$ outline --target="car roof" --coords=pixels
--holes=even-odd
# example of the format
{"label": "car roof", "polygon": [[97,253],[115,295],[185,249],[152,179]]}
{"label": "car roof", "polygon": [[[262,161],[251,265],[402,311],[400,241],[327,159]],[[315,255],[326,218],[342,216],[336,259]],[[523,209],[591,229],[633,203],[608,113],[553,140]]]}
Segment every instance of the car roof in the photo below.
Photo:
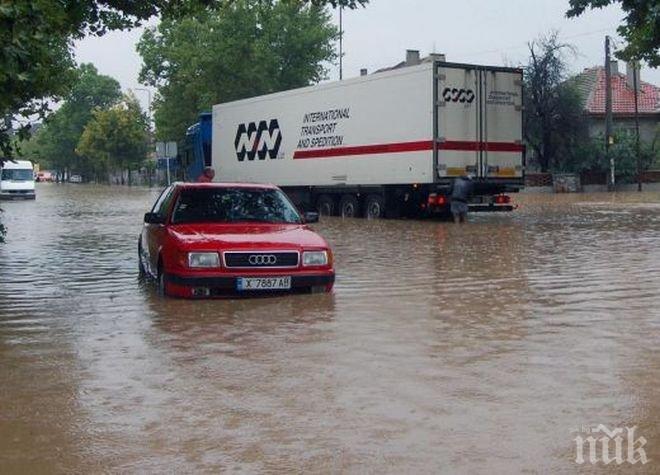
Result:
{"label": "car roof", "polygon": [[9,160],[3,164],[1,168],[10,169],[33,169],[33,165],[30,161],[24,160],[17,160],[13,161]]}
{"label": "car roof", "polygon": [[260,183],[253,183],[221,182],[202,183],[192,182],[179,182],[174,184],[176,186],[188,189],[201,189],[214,188],[218,189],[227,188],[239,188],[277,189],[276,185]]}

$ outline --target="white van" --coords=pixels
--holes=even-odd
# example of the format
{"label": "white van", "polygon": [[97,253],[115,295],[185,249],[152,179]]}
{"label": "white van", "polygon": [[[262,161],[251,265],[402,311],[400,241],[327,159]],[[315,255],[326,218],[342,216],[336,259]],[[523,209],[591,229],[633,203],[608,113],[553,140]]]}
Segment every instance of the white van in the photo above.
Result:
{"label": "white van", "polygon": [[20,160],[15,161],[5,161],[0,170],[0,199],[35,199],[35,183],[33,166],[30,161]]}

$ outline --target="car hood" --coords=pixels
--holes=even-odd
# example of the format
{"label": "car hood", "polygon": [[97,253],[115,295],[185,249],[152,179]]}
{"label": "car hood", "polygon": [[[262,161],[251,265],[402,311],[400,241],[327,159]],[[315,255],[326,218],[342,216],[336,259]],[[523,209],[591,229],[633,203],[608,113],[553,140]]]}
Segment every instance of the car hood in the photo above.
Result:
{"label": "car hood", "polygon": [[198,249],[253,249],[268,248],[273,250],[280,249],[324,248],[328,246],[324,239],[305,225],[295,224],[262,224],[196,224],[174,225],[169,228],[170,235],[183,247]]}

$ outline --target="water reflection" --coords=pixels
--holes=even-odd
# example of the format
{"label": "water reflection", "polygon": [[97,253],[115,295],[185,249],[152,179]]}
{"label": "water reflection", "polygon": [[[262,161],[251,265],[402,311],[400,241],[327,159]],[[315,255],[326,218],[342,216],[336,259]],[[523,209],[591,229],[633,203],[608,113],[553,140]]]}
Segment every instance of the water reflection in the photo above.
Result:
{"label": "water reflection", "polygon": [[251,300],[189,301],[160,299],[151,286],[138,281],[135,255],[141,216],[154,200],[158,190],[42,185],[35,202],[3,204],[9,242],[0,247],[0,408],[0,451],[4,469],[15,471],[189,471],[193,470],[407,472],[456,471],[467,472],[574,471],[573,427],[637,425],[649,442],[647,456],[659,461],[660,323],[659,194],[521,196],[517,213],[475,216],[467,226],[441,222],[326,219],[316,227],[335,248],[338,276],[334,295],[307,295]]}

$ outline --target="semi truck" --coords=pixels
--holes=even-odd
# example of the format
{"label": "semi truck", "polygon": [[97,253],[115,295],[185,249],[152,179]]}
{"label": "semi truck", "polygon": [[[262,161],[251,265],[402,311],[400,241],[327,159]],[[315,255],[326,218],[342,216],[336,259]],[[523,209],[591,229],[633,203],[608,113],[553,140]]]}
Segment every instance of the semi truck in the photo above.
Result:
{"label": "semi truck", "polygon": [[212,162],[218,181],[265,182],[280,186],[298,206],[304,209],[317,209],[321,214],[374,218],[449,213],[451,182],[460,176],[471,176],[475,192],[470,206],[473,210],[501,211],[513,209],[508,193],[519,191],[524,183],[524,147],[522,141],[522,73],[521,69],[453,63],[434,60],[423,64],[216,105],[212,109]]}

